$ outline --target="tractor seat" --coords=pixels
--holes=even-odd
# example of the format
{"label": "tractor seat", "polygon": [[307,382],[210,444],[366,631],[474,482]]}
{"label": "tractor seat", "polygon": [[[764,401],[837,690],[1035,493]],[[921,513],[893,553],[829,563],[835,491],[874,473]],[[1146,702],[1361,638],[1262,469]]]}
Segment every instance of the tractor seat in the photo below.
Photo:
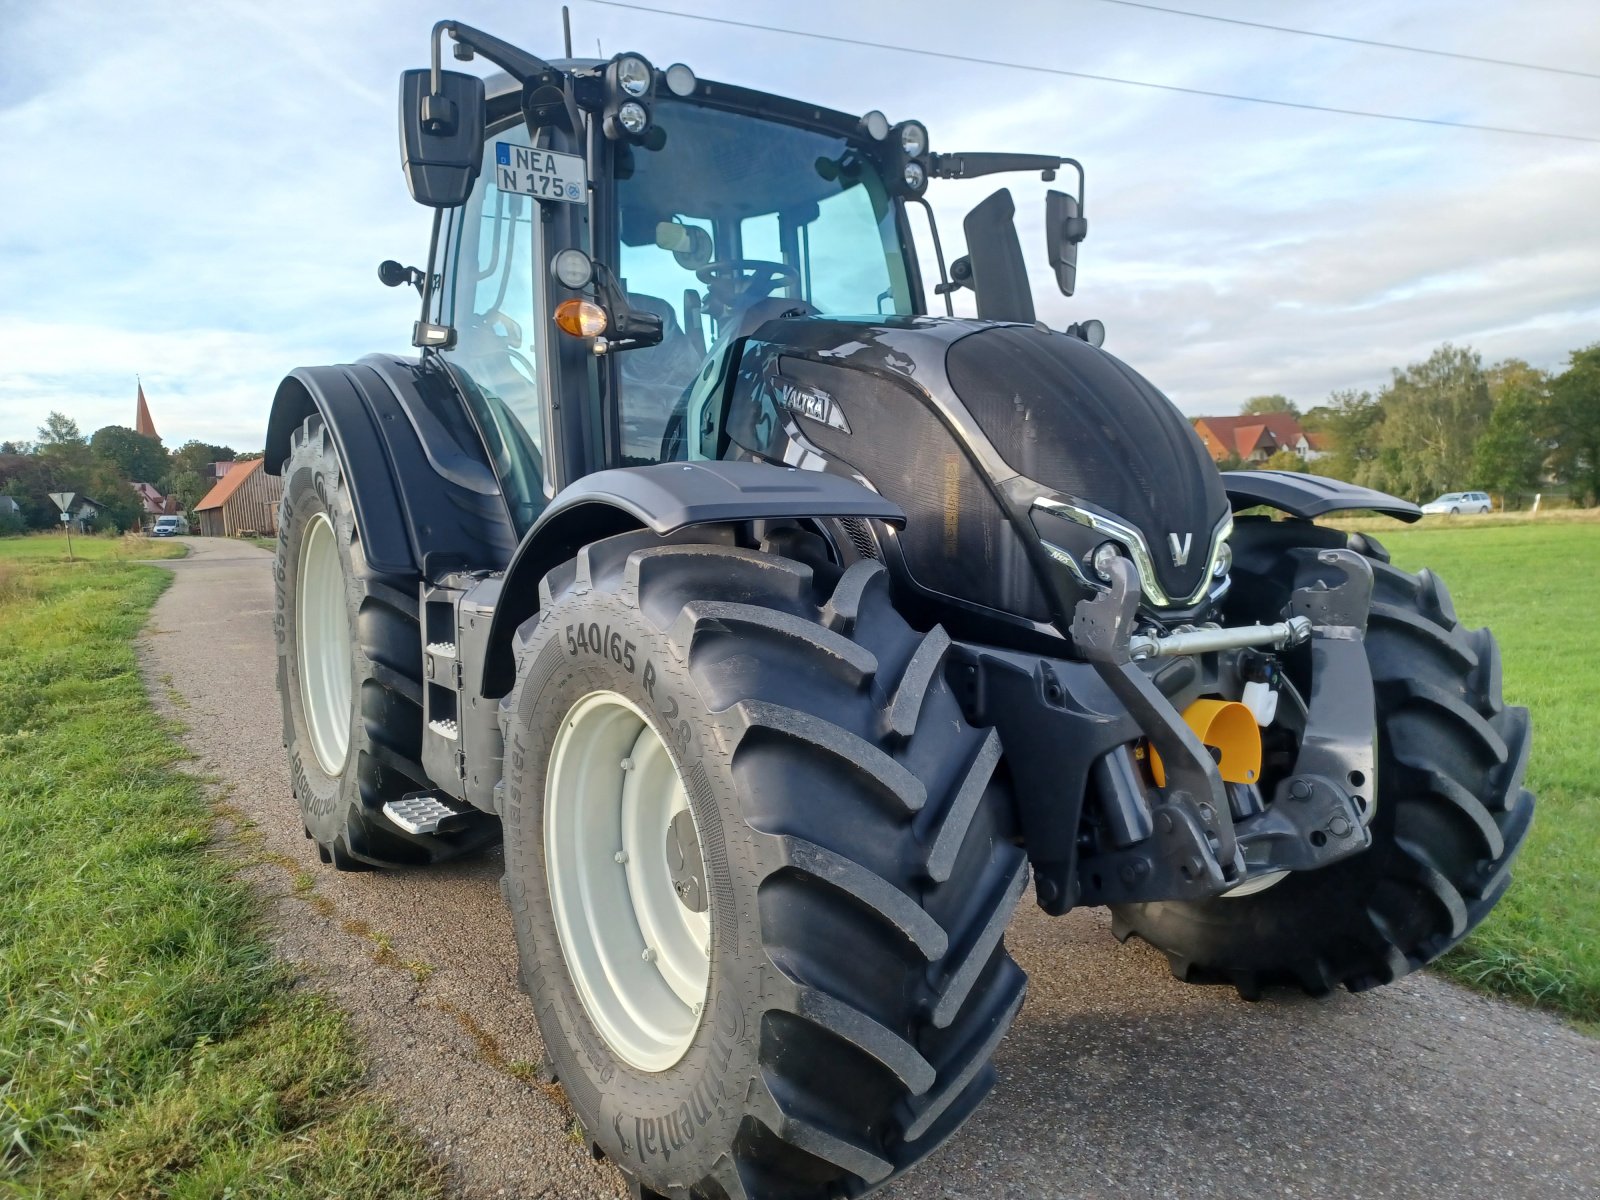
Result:
{"label": "tractor seat", "polygon": [[713,355],[723,346],[737,339],[750,336],[766,322],[786,316],[818,315],[820,310],[805,300],[783,297],[768,296],[757,300],[737,311],[723,324],[711,353]]}

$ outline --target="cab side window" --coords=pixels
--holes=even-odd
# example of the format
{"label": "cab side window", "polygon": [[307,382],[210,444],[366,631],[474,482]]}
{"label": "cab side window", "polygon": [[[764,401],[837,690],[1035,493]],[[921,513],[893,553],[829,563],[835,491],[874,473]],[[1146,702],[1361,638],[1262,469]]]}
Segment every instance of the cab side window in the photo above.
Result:
{"label": "cab side window", "polygon": [[495,466],[520,527],[525,528],[544,506],[545,423],[535,368],[534,332],[538,318],[533,271],[534,203],[526,197],[498,189],[494,169],[496,142],[528,145],[527,127],[519,120],[485,140],[484,163],[472,196],[455,219],[445,320],[456,329],[456,345],[445,354],[464,380],[495,459]]}

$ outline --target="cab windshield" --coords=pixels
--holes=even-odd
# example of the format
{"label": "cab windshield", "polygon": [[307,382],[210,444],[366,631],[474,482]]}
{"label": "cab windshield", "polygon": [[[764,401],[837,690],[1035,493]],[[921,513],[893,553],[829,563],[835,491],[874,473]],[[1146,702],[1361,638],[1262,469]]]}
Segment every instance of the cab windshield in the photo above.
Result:
{"label": "cab windshield", "polygon": [[628,463],[660,459],[665,426],[708,356],[723,341],[747,334],[766,320],[790,310],[836,315],[912,314],[914,303],[893,200],[874,164],[844,137],[663,97],[654,107],[650,145],[619,145],[616,166],[619,241],[618,270],[632,308],[662,317],[663,337],[659,345],[620,354],[622,453]]}

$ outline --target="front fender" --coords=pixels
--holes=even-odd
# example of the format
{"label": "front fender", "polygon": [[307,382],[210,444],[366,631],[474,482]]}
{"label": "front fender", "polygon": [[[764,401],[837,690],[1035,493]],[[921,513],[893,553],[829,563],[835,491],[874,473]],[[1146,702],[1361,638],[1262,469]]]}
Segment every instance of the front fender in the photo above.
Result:
{"label": "front fender", "polygon": [[1259,470],[1223,472],[1222,477],[1228,498],[1235,511],[1256,506],[1267,506],[1307,520],[1330,513],[1357,510],[1375,511],[1409,523],[1419,520],[1423,513],[1417,505],[1391,495],[1328,477],[1296,472]]}
{"label": "front fender", "polygon": [[593,541],[644,527],[664,535],[689,526],[759,520],[856,516],[902,526],[906,518],[901,508],[864,486],[840,476],[756,462],[706,461],[690,463],[665,463],[597,472],[573,483],[555,497],[519,545],[507,569],[492,624],[480,694],[491,698],[506,695],[515,679],[511,646],[517,628],[538,611],[538,586],[544,575]]}

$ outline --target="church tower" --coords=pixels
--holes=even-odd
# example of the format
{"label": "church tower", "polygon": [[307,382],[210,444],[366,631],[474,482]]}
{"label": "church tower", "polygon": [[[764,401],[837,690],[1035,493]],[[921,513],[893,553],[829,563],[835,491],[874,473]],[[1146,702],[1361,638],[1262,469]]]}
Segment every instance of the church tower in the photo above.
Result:
{"label": "church tower", "polygon": [[134,428],[137,433],[160,441],[159,436],[154,426],[142,387],[142,382],[138,385],[136,419]]}

